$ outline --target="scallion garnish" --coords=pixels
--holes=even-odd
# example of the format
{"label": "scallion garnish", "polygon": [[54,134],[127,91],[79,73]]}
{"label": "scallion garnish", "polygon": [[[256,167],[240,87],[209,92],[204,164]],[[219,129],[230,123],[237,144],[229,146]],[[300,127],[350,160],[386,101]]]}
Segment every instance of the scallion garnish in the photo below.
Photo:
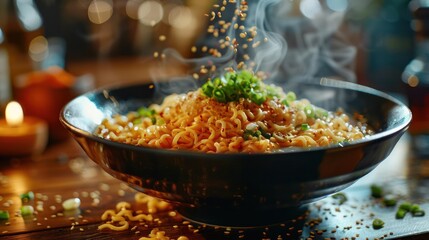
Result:
{"label": "scallion garnish", "polygon": [[280,95],[276,88],[265,84],[259,78],[249,71],[244,70],[239,72],[229,72],[220,78],[218,77],[212,80],[207,81],[201,88],[203,94],[218,101],[223,103],[237,101],[241,98],[248,99],[255,103],[259,105],[266,101],[266,100]]}
{"label": "scallion garnish", "polygon": [[314,118],[315,116],[315,112],[314,108],[311,104],[304,107],[304,112],[306,115],[306,116],[310,118]]}
{"label": "scallion garnish", "polygon": [[346,195],[344,193],[340,192],[338,193],[337,193],[333,195],[332,194],[332,198],[337,199],[339,204],[341,205],[342,204],[348,200]]}
{"label": "scallion garnish", "polygon": [[251,139],[253,137],[260,137],[261,135],[261,131],[260,131],[256,129],[257,130],[245,130],[243,136],[244,139],[247,140]]}
{"label": "scallion garnish", "polygon": [[425,215],[425,211],[421,209],[420,210],[413,212],[412,213],[413,216],[416,217],[421,217]]}
{"label": "scallion garnish", "polygon": [[282,101],[282,105],[283,104],[287,106],[290,106],[291,103],[296,100],[296,95],[295,93],[290,91],[290,92],[287,93],[285,97]]}
{"label": "scallion garnish", "polygon": [[397,219],[403,219],[408,212],[410,212],[411,213],[413,217],[420,217],[425,215],[425,211],[417,204],[412,204],[409,202],[403,202],[399,207],[395,215]]}
{"label": "scallion garnish", "polygon": [[371,196],[375,198],[381,198],[383,195],[383,190],[380,186],[372,184],[370,188],[371,188]]}
{"label": "scallion garnish", "polygon": [[375,219],[374,219],[372,224],[374,229],[379,229],[383,228],[385,223],[381,219],[377,218]]}
{"label": "scallion garnish", "polygon": [[425,215],[425,211],[421,209],[419,205],[415,204],[413,204],[410,209],[411,214],[414,216],[418,217],[423,216]]}
{"label": "scallion garnish", "polygon": [[315,112],[314,117],[317,118],[321,118],[328,117],[328,111],[324,109],[318,107],[314,107],[314,114]]}
{"label": "scallion garnish", "polygon": [[72,199],[68,199],[63,202],[62,205],[64,209],[65,210],[67,211],[74,210],[78,209],[80,207],[81,201],[79,198],[70,198]]}
{"label": "scallion garnish", "polygon": [[399,208],[396,212],[396,216],[395,214],[396,219],[403,219],[407,213],[409,211]]}
{"label": "scallion garnish", "polygon": [[137,111],[137,114],[138,112],[139,116],[144,117],[153,117],[151,116],[155,115],[156,111],[153,109],[145,107],[140,107]]}
{"label": "scallion garnish", "polygon": [[306,131],[310,129],[310,128],[309,124],[305,123],[304,123],[302,124],[301,125],[301,129],[302,131]]}
{"label": "scallion garnish", "polygon": [[9,213],[8,211],[0,210],[0,220],[8,220],[10,216],[9,217]]}
{"label": "scallion garnish", "polygon": [[[140,107],[137,111],[140,117],[146,117],[151,119],[152,124],[155,124],[156,122],[156,116],[155,118],[156,111],[153,109],[145,107]],[[136,123],[134,124],[138,124],[142,122],[136,121],[135,121]]]}
{"label": "scallion garnish", "polygon": [[394,206],[397,204],[397,200],[393,198],[384,198],[383,201],[384,205],[389,207]]}
{"label": "scallion garnish", "polygon": [[22,206],[20,210],[21,210],[21,214],[22,216],[31,215],[34,213],[34,208],[32,206],[28,205],[23,205],[25,206]]}
{"label": "scallion garnish", "polygon": [[29,191],[29,192],[21,194],[20,197],[22,202],[27,202],[34,199],[34,193],[31,191]]}
{"label": "scallion garnish", "polygon": [[408,212],[411,211],[412,205],[412,204],[408,202],[406,202],[402,203],[399,207],[399,209],[400,209],[404,210]]}
{"label": "scallion garnish", "polygon": [[260,131],[262,136],[267,139],[270,139],[271,138],[271,134],[267,132],[263,129],[262,128],[258,131]]}

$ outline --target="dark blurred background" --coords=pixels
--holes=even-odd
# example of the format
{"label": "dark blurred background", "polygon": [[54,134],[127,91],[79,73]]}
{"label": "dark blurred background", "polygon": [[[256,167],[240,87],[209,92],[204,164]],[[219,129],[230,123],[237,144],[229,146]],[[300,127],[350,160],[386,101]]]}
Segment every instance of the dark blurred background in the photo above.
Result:
{"label": "dark blurred background", "polygon": [[[159,54],[166,48],[173,48],[185,58],[199,56],[191,50],[193,45],[198,46],[209,40],[207,35],[208,17],[204,15],[210,12],[216,1],[186,0],[60,0],[1,0],[0,8],[0,99],[3,103],[13,97],[12,89],[18,77],[33,71],[42,70],[51,66],[58,66],[75,76],[91,76],[95,86],[113,83],[145,80],[156,74],[174,75],[184,73],[181,65],[155,70],[158,66],[154,63],[154,53]],[[302,0],[300,1],[274,1],[275,11],[267,13],[267,22],[285,37],[288,47],[282,70],[287,78],[301,75],[330,76],[367,85],[387,92],[400,93],[405,92],[401,77],[406,65],[415,57],[415,41],[412,26],[412,15],[408,0],[362,0],[358,1],[328,0]],[[312,62],[324,62],[314,69],[309,69],[307,65]],[[249,1],[250,5],[259,1]]]}

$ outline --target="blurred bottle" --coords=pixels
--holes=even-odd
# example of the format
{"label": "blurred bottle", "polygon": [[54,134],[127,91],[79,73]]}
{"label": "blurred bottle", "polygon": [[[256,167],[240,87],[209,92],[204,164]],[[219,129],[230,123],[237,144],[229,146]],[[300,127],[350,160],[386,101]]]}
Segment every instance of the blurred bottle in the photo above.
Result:
{"label": "blurred bottle", "polygon": [[418,176],[428,178],[429,176],[429,1],[414,0],[410,2],[410,9],[413,15],[413,20],[411,25],[415,33],[416,48],[415,57],[406,67],[402,75],[402,80],[404,84],[409,106],[413,114],[413,118],[409,130],[411,136],[415,167],[416,172]]}
{"label": "blurred bottle", "polygon": [[4,116],[4,112],[6,104],[11,100],[12,96],[12,91],[10,69],[10,63],[9,65],[10,60],[9,53],[6,40],[7,40],[4,29],[5,29],[7,20],[7,11],[8,1],[0,1],[0,118]]}
{"label": "blurred bottle", "polygon": [[4,107],[7,103],[12,97],[12,93],[10,76],[9,67],[9,58],[7,48],[6,49],[5,37],[1,27],[0,28],[0,116],[2,116],[4,111]]}
{"label": "blurred bottle", "polygon": [[404,68],[414,56],[413,52],[414,46],[413,32],[410,28],[410,21],[412,16],[408,10],[409,0],[397,0],[393,1],[377,0],[371,0],[374,10],[366,26],[367,36],[366,43],[367,51],[366,68],[367,77],[372,87],[391,93],[403,93],[401,81],[401,74]]}

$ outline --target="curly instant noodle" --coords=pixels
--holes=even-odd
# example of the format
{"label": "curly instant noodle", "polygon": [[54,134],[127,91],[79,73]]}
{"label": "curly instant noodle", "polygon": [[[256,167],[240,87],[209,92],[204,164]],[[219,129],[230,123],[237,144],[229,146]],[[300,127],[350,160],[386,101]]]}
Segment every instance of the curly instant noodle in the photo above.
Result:
{"label": "curly instant noodle", "polygon": [[117,115],[103,121],[96,132],[101,137],[115,141],[134,145],[168,149],[183,149],[211,153],[242,152],[271,152],[278,149],[290,147],[314,147],[323,146],[361,139],[374,132],[362,121],[362,116],[357,120],[339,110],[335,112],[330,112],[313,105],[306,99],[296,100],[293,93],[285,93],[280,89],[272,85],[262,85],[263,89],[267,86],[270,90],[275,89],[275,94],[270,94],[260,105],[250,99],[241,97],[236,101],[220,101],[215,98],[207,96],[202,89],[182,94],[174,94],[166,97],[160,105],[153,105],[125,115]]}

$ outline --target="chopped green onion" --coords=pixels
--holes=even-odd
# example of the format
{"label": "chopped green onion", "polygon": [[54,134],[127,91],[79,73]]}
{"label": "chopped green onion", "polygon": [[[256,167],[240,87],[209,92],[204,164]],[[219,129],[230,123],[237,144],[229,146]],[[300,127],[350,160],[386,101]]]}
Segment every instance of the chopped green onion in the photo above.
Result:
{"label": "chopped green onion", "polygon": [[306,131],[310,129],[310,128],[309,124],[305,123],[301,124],[301,130]]}
{"label": "chopped green onion", "polygon": [[221,89],[215,89],[213,92],[213,97],[219,102],[225,102],[227,101],[226,98],[225,92]]}
{"label": "chopped green onion", "polygon": [[[140,107],[137,111],[140,117],[150,118],[153,125],[154,124],[156,123],[156,118],[154,116],[156,113],[157,112],[153,109],[145,107]],[[134,124],[138,124],[141,123],[141,120],[137,119],[133,121]]]}
{"label": "chopped green onion", "polygon": [[20,210],[21,212],[21,214],[22,216],[33,215],[34,211],[34,210],[33,206],[27,205],[23,205],[25,206],[22,206]]}
{"label": "chopped green onion", "polygon": [[321,118],[328,117],[328,111],[327,111],[324,109],[317,107],[316,106],[314,110],[315,116],[315,118]]}
{"label": "chopped green onion", "polygon": [[281,103],[287,106],[290,106],[291,103],[296,100],[296,95],[295,93],[290,91],[290,92],[287,93],[285,98],[281,101]]}
{"label": "chopped green onion", "polygon": [[286,106],[290,106],[290,103],[285,99],[284,98],[281,102],[282,104]]}
{"label": "chopped green onion", "polygon": [[425,211],[421,209],[420,210],[413,212],[412,213],[413,216],[416,217],[420,217],[425,215]]}
{"label": "chopped green onion", "polygon": [[277,89],[273,86],[268,85],[267,87],[266,85],[267,96],[268,98],[279,97],[279,90]]}
{"label": "chopped green onion", "polygon": [[75,210],[79,208],[81,203],[81,202],[79,198],[70,198],[72,199],[68,199],[63,202],[62,205],[64,209],[64,210],[68,211],[71,210]]}
{"label": "chopped green onion", "polygon": [[202,90],[205,95],[209,97],[212,97],[214,88],[213,83],[210,81],[209,81],[201,87]]}
{"label": "chopped green onion", "polygon": [[332,198],[337,199],[340,205],[347,201],[348,200],[346,195],[344,193],[340,192],[338,193],[337,193],[333,195],[332,194]]}
{"label": "chopped green onion", "polygon": [[381,219],[377,218],[375,219],[374,219],[372,224],[374,229],[379,229],[383,228],[385,223]]}
{"label": "chopped green onion", "polygon": [[133,120],[133,124],[136,125],[142,123],[142,119],[138,118]]}
{"label": "chopped green onion", "polygon": [[275,97],[279,97],[280,93],[279,89],[262,83],[262,80],[249,71],[244,70],[239,72],[227,72],[224,76],[215,78],[215,79],[207,81],[201,88],[203,94],[209,97],[213,98],[217,101],[222,103],[227,102],[237,101],[241,98],[249,99],[251,101],[259,105],[266,101],[267,99]]}
{"label": "chopped green onion", "polygon": [[157,118],[156,121],[156,125],[160,126],[165,124],[165,120],[162,118]]}
{"label": "chopped green onion", "polygon": [[255,103],[259,105],[263,103],[266,99],[264,95],[262,93],[256,92],[252,92],[249,97],[250,100]]}
{"label": "chopped green onion", "polygon": [[305,113],[307,117],[312,118],[316,117],[315,116],[315,114],[314,107],[312,105],[308,105],[304,107],[304,113]]}
{"label": "chopped green onion", "polygon": [[412,204],[410,208],[410,211],[411,213],[421,210],[420,206],[416,204]]}
{"label": "chopped green onion", "polygon": [[31,191],[29,191],[29,192],[21,194],[20,197],[22,202],[27,202],[34,199],[34,193]]}
{"label": "chopped green onion", "polygon": [[9,217],[9,213],[8,211],[0,210],[0,220],[8,220],[10,216]]}
{"label": "chopped green onion", "polygon": [[375,198],[381,198],[383,195],[383,190],[380,186],[376,185],[371,185],[371,196]]}
{"label": "chopped green onion", "polygon": [[411,212],[412,216],[415,217],[420,217],[425,215],[425,211],[417,204],[412,204],[408,202],[403,202],[399,207],[396,213],[396,218],[399,219],[403,219],[408,212]]}
{"label": "chopped green onion", "polygon": [[389,207],[394,206],[397,204],[397,200],[393,198],[387,198],[383,199],[383,201],[384,205]]}
{"label": "chopped green onion", "polygon": [[412,207],[412,204],[408,202],[406,202],[402,203],[399,207],[399,209],[400,209],[404,210],[408,212],[411,211]]}
{"label": "chopped green onion", "polygon": [[403,219],[407,213],[409,211],[402,209],[399,208],[396,213],[395,217],[397,218],[395,219]]}
{"label": "chopped green onion", "polygon": [[291,91],[289,91],[286,95],[286,99],[288,102],[292,102],[296,100],[297,98],[295,93]]}
{"label": "chopped green onion", "polygon": [[251,139],[253,137],[257,137],[261,136],[261,131],[260,131],[256,129],[254,130],[245,130],[243,136],[244,139],[247,140]]}
{"label": "chopped green onion", "polygon": [[263,129],[262,128],[259,130],[261,134],[264,138],[269,139],[271,138],[271,134],[267,132]]}
{"label": "chopped green onion", "polygon": [[415,204],[413,204],[410,209],[410,213],[411,212],[413,216],[419,216],[417,217],[423,216],[425,215],[425,211],[421,209],[419,205]]}
{"label": "chopped green onion", "polygon": [[137,114],[138,112],[139,116],[144,117],[153,117],[151,116],[155,115],[156,111],[153,109],[152,109],[145,107],[141,107],[137,110]]}
{"label": "chopped green onion", "polygon": [[155,117],[151,117],[150,120],[151,118],[151,123],[154,124],[156,124],[157,120]]}

